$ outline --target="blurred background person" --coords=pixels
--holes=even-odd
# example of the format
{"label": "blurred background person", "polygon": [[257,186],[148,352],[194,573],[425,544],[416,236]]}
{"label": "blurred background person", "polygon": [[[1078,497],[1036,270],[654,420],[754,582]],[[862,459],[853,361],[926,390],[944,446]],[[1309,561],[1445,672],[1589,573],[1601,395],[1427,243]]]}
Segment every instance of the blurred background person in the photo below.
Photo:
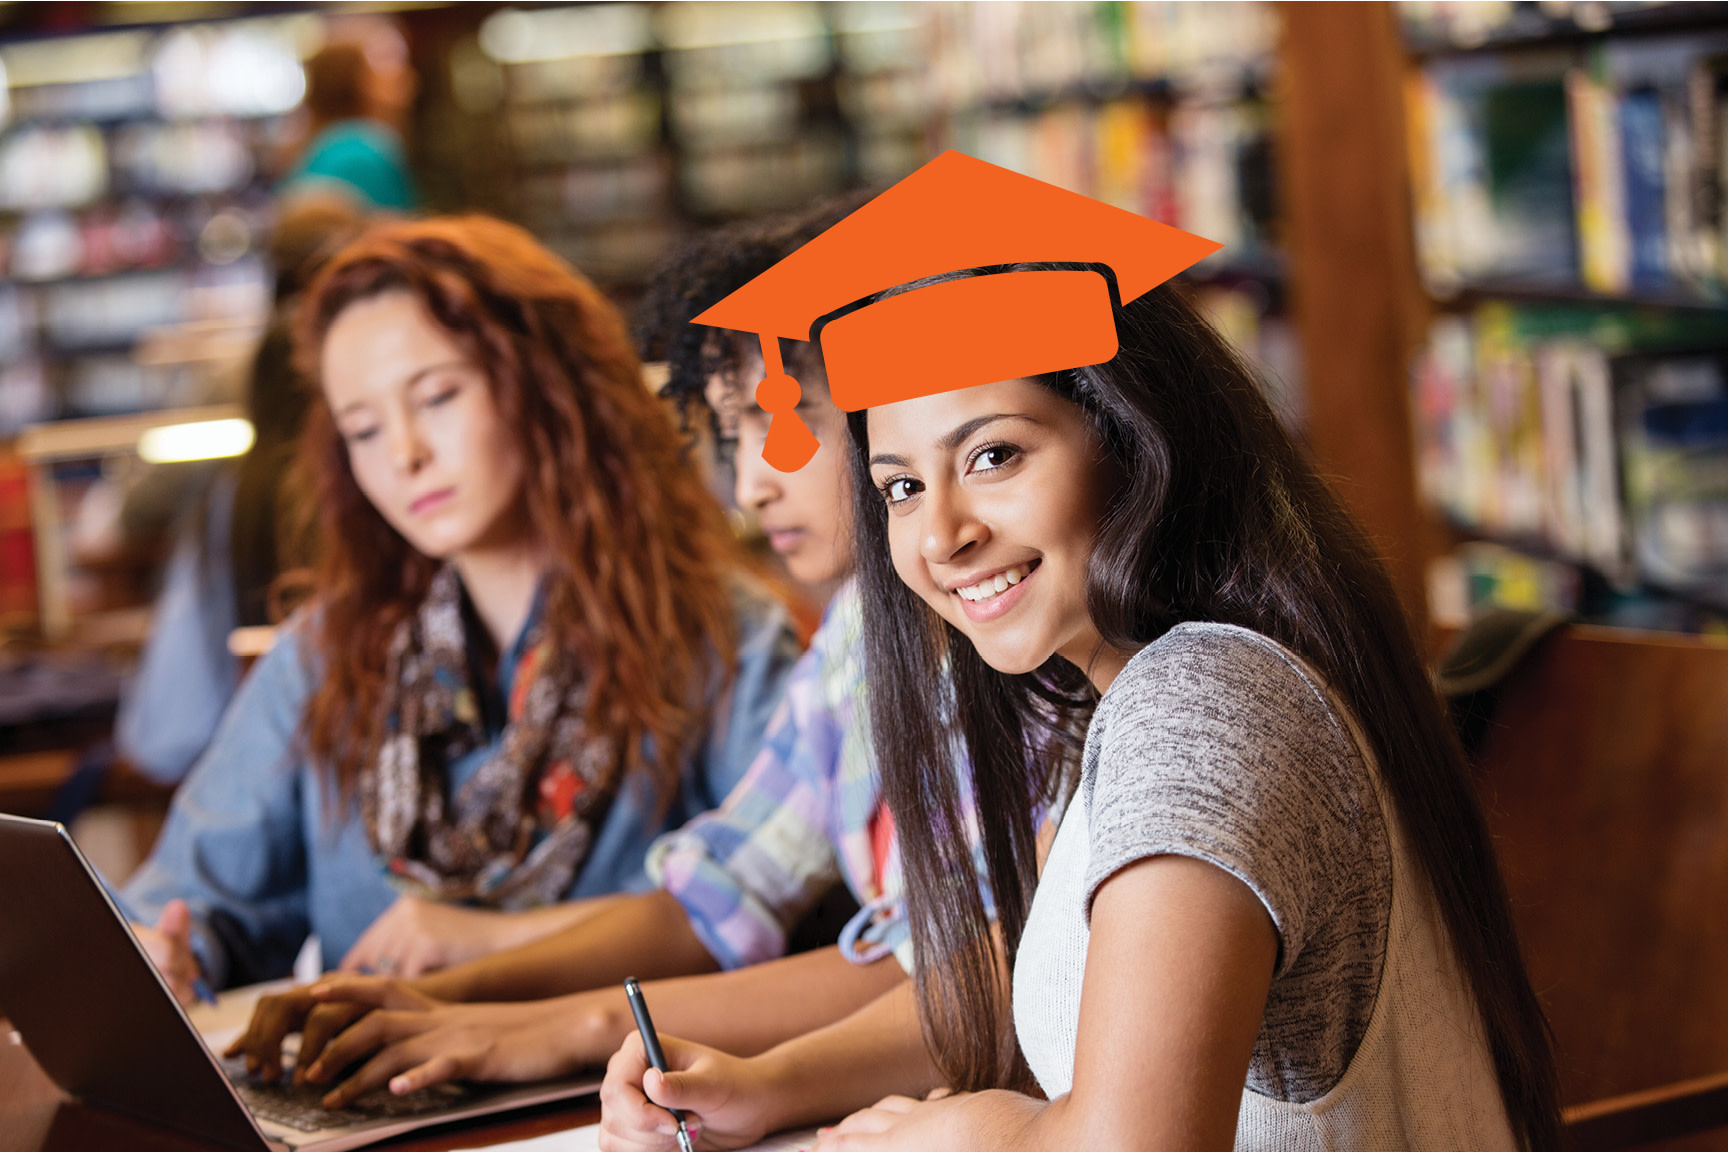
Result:
{"label": "blurred background person", "polygon": [[401,34],[389,25],[367,25],[363,36],[328,43],[305,62],[307,135],[303,150],[282,181],[280,193],[288,201],[310,189],[338,190],[353,197],[366,209],[408,213],[420,203],[409,168],[404,140],[405,117],[418,85]]}
{"label": "blurred background person", "polygon": [[619,313],[586,281],[516,227],[483,217],[375,224],[320,270],[295,322],[298,362],[319,379],[301,447],[319,517],[315,597],[248,675],[207,751],[179,790],[155,850],[121,894],[148,951],[183,1002],[202,979],[215,988],[283,976],[311,933],[329,961],[409,975],[531,940],[596,912],[613,894],[647,887],[644,857],[654,837],[719,803],[748,768],[799,648],[787,612],[743,573],[721,511],[704,489],[670,419],[645,389]]}
{"label": "blurred background person", "polygon": [[137,670],[126,689],[116,719],[115,748],[135,768],[159,784],[177,784],[208,744],[239,683],[243,663],[229,645],[234,629],[277,624],[281,613],[272,611],[272,588],[283,573],[310,563],[304,508],[297,508],[290,473],[310,395],[293,364],[291,329],[295,306],[321,259],[359,227],[361,218],[346,197],[311,193],[286,205],[273,239],[271,258],[277,273],[272,317],[252,361],[246,396],[247,416],[255,432],[252,447],[241,457],[225,462],[181,520]]}

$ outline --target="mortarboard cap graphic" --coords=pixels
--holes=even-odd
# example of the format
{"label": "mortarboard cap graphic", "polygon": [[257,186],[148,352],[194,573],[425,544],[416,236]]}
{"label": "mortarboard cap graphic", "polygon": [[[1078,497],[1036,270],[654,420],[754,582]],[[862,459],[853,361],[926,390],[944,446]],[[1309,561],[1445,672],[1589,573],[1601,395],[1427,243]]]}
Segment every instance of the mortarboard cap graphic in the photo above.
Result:
{"label": "mortarboard cap graphic", "polygon": [[[783,369],[779,338],[808,341],[817,320],[855,301],[923,278],[995,265],[1046,262],[1103,264],[1114,272],[1122,304],[1132,301],[1221,248],[1220,244],[950,150],[928,163],[694,319],[697,324],[759,334],[766,372],[755,399],[773,417],[763,457],[781,471],[796,471],[816,452],[816,439],[795,413],[800,387]],[[1102,275],[1086,270],[1021,270],[940,282],[877,301],[828,323],[820,334],[832,398],[840,409],[851,411],[963,387],[1100,363],[1115,356],[1118,345],[1109,287]]]}

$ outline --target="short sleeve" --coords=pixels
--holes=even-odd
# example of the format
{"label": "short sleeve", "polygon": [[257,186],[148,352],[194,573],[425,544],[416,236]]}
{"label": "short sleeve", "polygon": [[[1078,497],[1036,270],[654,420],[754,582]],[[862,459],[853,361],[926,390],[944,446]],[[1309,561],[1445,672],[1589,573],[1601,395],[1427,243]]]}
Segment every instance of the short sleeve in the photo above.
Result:
{"label": "short sleeve", "polygon": [[1373,780],[1322,688],[1280,647],[1246,630],[1211,625],[1179,629],[1134,658],[1108,691],[1095,718],[1096,763],[1086,777],[1091,855],[1085,882],[1086,909],[1107,879],[1138,860],[1167,853],[1205,860],[1241,879],[1261,900],[1276,926],[1280,943],[1277,975],[1288,973],[1320,923],[1331,917],[1342,892],[1356,890],[1341,873],[1377,864],[1363,844],[1384,841]]}

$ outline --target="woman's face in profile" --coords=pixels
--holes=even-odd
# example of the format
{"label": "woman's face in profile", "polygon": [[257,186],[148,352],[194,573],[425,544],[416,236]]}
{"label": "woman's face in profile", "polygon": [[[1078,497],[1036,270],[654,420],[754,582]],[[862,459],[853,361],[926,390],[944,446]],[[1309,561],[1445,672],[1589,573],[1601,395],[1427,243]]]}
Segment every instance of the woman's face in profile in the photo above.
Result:
{"label": "woman's face in profile", "polygon": [[798,364],[795,372],[802,386],[797,414],[818,438],[820,448],[796,474],[781,473],[762,458],[771,418],[754,403],[754,395],[766,372],[759,352],[745,357],[735,378],[715,375],[706,391],[707,402],[718,417],[722,437],[733,442],[737,504],[755,513],[771,548],[782,557],[793,579],[817,589],[850,575],[853,562],[845,414],[831,402],[820,365]]}
{"label": "woman's face in profile", "polygon": [[467,551],[520,545],[529,533],[522,495],[524,468],[515,437],[500,415],[486,376],[409,292],[392,292],[356,302],[344,309],[330,326],[320,355],[323,391],[348,452],[351,469],[361,490],[387,521],[419,552],[437,559],[454,558]]}

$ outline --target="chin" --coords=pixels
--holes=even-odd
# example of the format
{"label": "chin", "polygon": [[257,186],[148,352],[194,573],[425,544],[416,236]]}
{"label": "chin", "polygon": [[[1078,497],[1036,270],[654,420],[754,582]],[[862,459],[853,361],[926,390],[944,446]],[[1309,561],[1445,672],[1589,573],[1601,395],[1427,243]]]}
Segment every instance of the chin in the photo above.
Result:
{"label": "chin", "polygon": [[1032,672],[1042,666],[1049,657],[1049,653],[1041,650],[1030,651],[1023,647],[986,644],[979,644],[976,639],[969,637],[980,657],[994,670],[1007,675],[1020,675]]}

